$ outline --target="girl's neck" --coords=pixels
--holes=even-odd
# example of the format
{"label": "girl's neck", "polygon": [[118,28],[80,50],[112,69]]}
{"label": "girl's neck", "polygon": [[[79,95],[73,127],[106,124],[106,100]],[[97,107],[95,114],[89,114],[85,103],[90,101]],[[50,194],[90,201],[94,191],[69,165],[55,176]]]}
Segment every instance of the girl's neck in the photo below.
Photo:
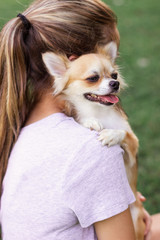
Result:
{"label": "girl's neck", "polygon": [[56,113],[61,112],[59,103],[58,98],[54,97],[51,93],[46,93],[48,94],[44,94],[41,98],[35,105],[31,111],[26,121],[25,126],[29,125],[46,117],[52,114]]}

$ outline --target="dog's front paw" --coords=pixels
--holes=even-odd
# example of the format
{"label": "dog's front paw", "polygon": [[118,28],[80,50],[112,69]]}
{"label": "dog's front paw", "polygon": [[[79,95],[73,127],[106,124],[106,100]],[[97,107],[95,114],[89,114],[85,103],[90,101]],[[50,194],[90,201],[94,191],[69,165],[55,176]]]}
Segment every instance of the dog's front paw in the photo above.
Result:
{"label": "dog's front paw", "polygon": [[83,126],[87,128],[90,128],[91,130],[95,130],[99,132],[100,131],[104,128],[103,127],[101,123],[99,123],[99,121],[93,118],[88,118],[90,119],[87,119],[83,122],[82,123]]}
{"label": "dog's front paw", "polygon": [[126,133],[126,131],[125,130],[109,129],[103,129],[99,134],[98,140],[100,140],[101,141],[103,146],[106,145],[110,146],[109,147],[117,144],[121,144],[125,137]]}

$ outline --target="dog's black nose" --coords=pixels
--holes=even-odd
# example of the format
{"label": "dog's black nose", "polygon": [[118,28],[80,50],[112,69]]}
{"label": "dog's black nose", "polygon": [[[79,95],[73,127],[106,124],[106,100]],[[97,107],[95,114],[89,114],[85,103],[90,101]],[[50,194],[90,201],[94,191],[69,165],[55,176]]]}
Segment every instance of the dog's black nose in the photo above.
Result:
{"label": "dog's black nose", "polygon": [[117,81],[110,81],[109,84],[109,86],[113,89],[117,91],[119,88],[119,82]]}

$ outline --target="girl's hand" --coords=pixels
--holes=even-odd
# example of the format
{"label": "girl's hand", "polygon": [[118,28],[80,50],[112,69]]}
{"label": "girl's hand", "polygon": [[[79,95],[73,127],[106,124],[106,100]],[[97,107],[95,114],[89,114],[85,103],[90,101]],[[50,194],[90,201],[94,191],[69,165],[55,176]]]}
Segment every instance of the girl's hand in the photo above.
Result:
{"label": "girl's hand", "polygon": [[[145,232],[144,236],[145,234],[145,240],[150,240],[150,236],[151,234],[150,230],[151,230],[152,219],[148,212],[144,209],[146,208],[143,208],[144,216],[143,220],[146,226]],[[137,192],[137,194],[141,202],[145,202],[146,200],[146,198],[139,192]]]}

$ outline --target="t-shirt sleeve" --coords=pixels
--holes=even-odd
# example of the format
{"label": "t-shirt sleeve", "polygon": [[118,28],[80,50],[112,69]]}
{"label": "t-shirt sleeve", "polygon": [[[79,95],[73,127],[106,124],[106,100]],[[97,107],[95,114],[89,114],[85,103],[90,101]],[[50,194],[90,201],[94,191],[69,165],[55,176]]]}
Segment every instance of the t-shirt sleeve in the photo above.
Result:
{"label": "t-shirt sleeve", "polygon": [[123,150],[117,145],[109,148],[106,146],[102,146],[100,142],[95,139],[91,139],[85,143],[75,155],[69,165],[66,171],[64,184],[63,188],[65,203],[76,215],[80,224],[83,228],[87,227],[98,221],[104,220],[122,212],[127,209],[129,205],[135,201],[134,196],[130,188],[126,175],[124,163],[123,158]]}

